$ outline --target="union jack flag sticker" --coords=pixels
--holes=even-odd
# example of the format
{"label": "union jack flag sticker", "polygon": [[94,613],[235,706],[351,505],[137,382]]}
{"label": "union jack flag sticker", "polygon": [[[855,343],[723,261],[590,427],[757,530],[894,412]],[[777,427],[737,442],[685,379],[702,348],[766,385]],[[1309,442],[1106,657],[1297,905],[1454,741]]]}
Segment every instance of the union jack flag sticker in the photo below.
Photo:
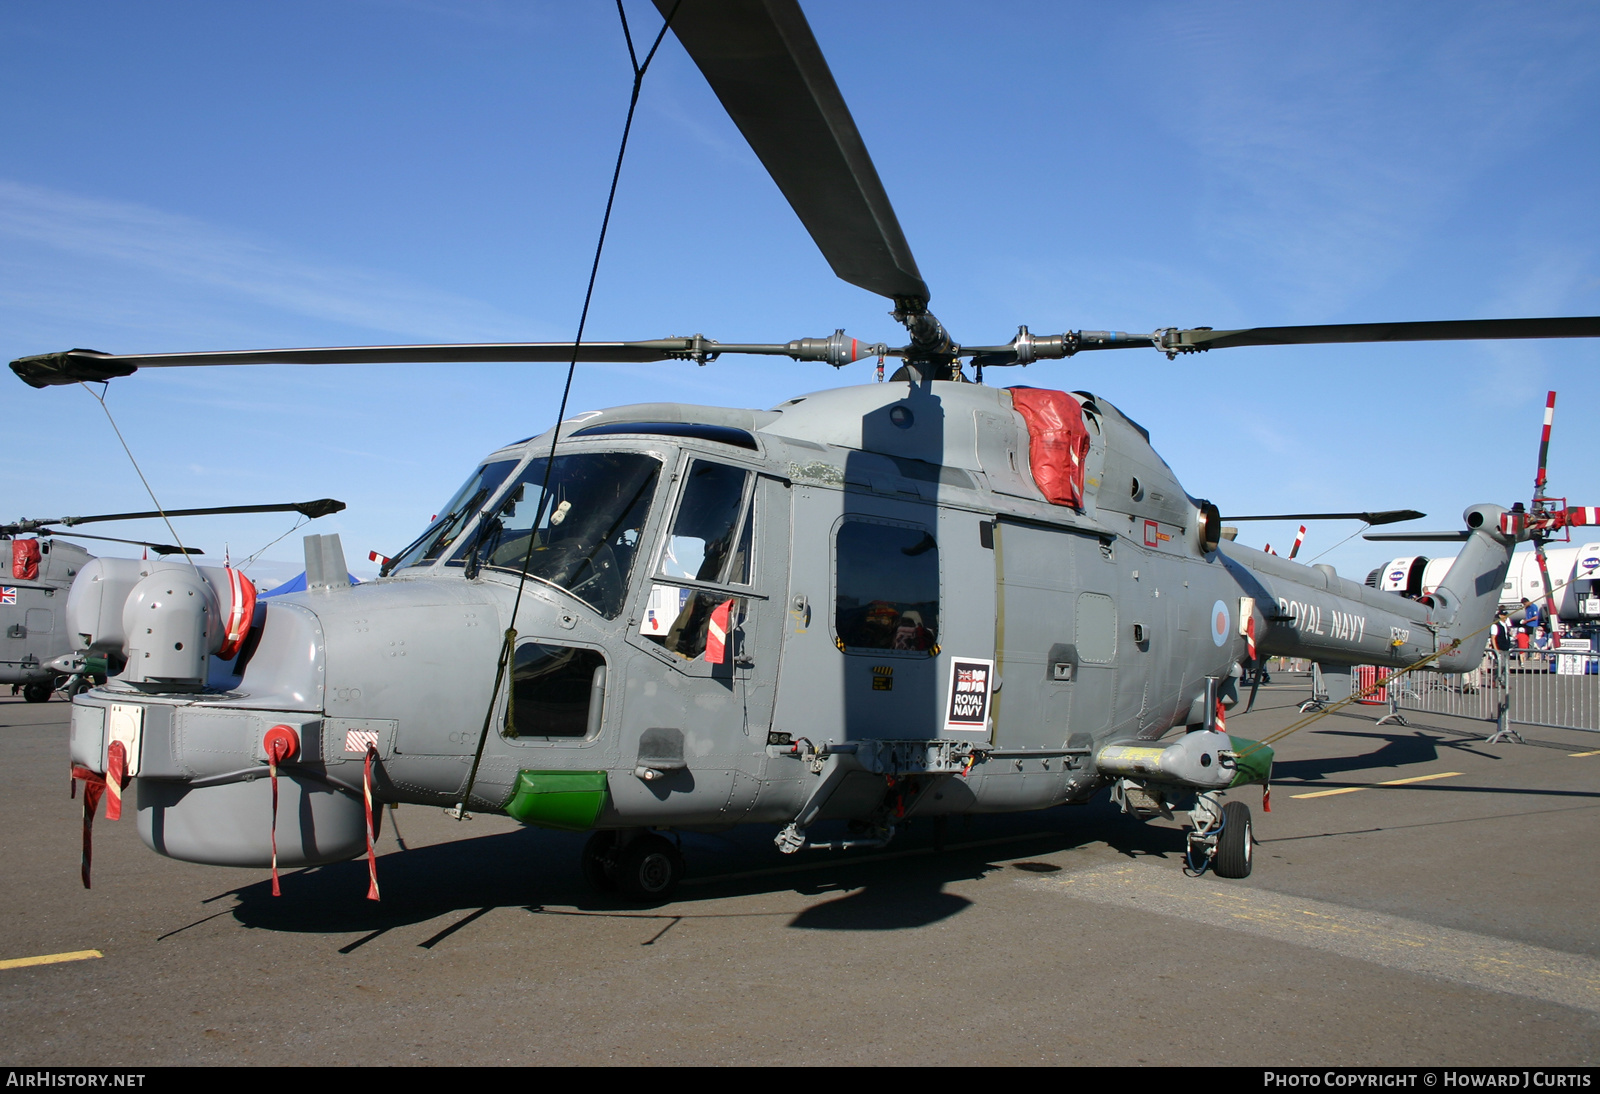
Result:
{"label": "union jack flag sticker", "polygon": [[17,603],[17,589],[14,587],[6,587],[0,586],[0,605],[13,605]]}

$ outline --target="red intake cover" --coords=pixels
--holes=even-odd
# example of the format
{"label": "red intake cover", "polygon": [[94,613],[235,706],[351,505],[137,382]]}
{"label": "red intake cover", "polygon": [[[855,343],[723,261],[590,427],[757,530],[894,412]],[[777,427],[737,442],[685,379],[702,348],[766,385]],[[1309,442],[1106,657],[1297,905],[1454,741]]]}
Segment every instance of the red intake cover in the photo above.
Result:
{"label": "red intake cover", "polygon": [[1012,395],[1015,408],[1023,415],[1030,435],[1030,465],[1036,484],[1050,502],[1082,510],[1086,459],[1090,448],[1090,437],[1083,419],[1081,404],[1070,395],[1055,390],[1014,387],[1007,389]]}
{"label": "red intake cover", "polygon": [[37,579],[41,555],[39,541],[35,539],[13,539],[12,544],[12,576],[17,579],[28,580]]}

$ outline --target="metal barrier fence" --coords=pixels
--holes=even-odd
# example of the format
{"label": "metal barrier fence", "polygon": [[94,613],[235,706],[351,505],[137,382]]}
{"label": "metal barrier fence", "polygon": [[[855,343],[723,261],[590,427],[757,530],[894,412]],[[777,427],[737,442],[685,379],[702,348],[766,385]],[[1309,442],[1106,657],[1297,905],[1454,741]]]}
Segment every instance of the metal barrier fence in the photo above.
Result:
{"label": "metal barrier fence", "polygon": [[[1420,671],[1387,681],[1372,698],[1388,701],[1389,712],[1380,721],[1402,720],[1404,710],[1495,722],[1498,726],[1490,740],[1513,735],[1509,725],[1526,725],[1600,732],[1600,653],[1581,651],[1508,651],[1487,653],[1482,666],[1469,672],[1445,674]],[[1362,673],[1382,673],[1386,670],[1357,667],[1357,689],[1380,682],[1378,675],[1362,679]]]}

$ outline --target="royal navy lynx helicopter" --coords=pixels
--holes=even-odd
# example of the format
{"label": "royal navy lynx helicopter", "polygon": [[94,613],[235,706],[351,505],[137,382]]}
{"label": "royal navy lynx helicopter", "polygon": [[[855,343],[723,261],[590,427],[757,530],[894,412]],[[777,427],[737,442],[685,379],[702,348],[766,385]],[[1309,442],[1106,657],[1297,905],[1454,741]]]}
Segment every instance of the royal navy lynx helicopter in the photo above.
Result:
{"label": "royal navy lynx helicopter", "polygon": [[889,299],[909,338],[898,346],[834,335],[767,344],[722,344],[698,335],[649,341],[390,346],[125,356],[78,350],[20,358],[11,367],[34,387],[127,377],[140,368],[258,363],[708,361],[739,352],[842,365],[884,355],[901,363],[889,382],[815,392],[764,410],[648,403],[581,415],[486,456],[426,530],[372,582],[349,588],[337,536],[307,538],[308,591],[257,604],[220,683],[207,660],[238,635],[242,593],[180,566],[149,575],[89,625],[125,635],[126,672],[75,699],[70,754],[81,777],[133,788],[141,837],[158,852],[188,861],[250,867],[327,863],[369,853],[385,801],[504,813],[526,823],[590,832],[583,867],[594,883],[642,900],[666,897],[685,866],[667,831],[766,822],[784,853],[809,848],[819,819],[848,819],[860,837],[826,845],[882,844],[906,818],[1040,809],[1110,791],[1140,816],[1188,807],[1192,861],[1234,878],[1251,872],[1250,808],[1226,793],[1269,779],[1271,750],[1227,735],[1222,722],[1243,660],[1281,654],[1334,663],[1475,667],[1514,544],[1529,532],[1494,503],[1469,507],[1461,556],[1432,597],[1411,601],[1224,540],[1217,507],[1186,492],[1135,421],[1095,394],[972,384],[965,372],[1144,346],[1173,357],[1231,346],[1600,335],[1596,317],[1122,332],[1081,330],[978,346],[957,343],[929,309],[930,293],[815,38],[794,0],[657,0],[657,4],[840,278]]}

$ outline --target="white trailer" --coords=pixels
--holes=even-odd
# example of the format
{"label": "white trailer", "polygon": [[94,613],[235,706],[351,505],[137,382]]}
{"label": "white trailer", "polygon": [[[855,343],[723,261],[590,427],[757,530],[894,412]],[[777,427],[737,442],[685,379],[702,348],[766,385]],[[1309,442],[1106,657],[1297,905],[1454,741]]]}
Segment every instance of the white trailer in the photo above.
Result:
{"label": "white trailer", "polygon": [[[1555,586],[1556,614],[1562,619],[1571,622],[1600,620],[1600,541],[1580,545],[1548,548],[1546,554],[1551,582]],[[1370,574],[1366,583],[1381,590],[1412,596],[1424,595],[1436,589],[1454,561],[1454,557],[1403,556],[1390,561]],[[1522,597],[1531,601],[1543,599],[1544,589],[1536,554],[1530,549],[1517,551],[1513,556],[1501,590],[1501,604],[1509,609],[1519,607]]]}

